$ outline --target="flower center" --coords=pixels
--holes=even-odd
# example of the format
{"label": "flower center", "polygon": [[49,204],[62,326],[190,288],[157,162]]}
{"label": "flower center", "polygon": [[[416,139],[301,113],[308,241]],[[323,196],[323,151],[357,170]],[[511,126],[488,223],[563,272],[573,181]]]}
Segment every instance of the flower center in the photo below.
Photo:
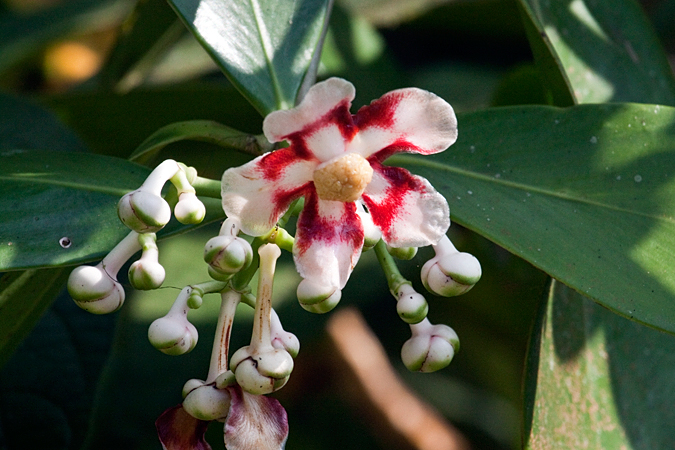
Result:
{"label": "flower center", "polygon": [[360,198],[366,187],[372,178],[373,170],[367,160],[358,154],[350,153],[339,158],[321,165],[314,171],[313,178],[318,197],[324,200],[347,202],[353,202]]}

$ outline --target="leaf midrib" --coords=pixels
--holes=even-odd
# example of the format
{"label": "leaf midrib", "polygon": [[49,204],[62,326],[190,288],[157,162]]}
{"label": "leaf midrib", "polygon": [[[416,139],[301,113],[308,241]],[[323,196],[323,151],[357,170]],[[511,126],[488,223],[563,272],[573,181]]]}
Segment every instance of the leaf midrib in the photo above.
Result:
{"label": "leaf midrib", "polygon": [[49,179],[41,178],[37,177],[23,178],[11,176],[4,176],[0,175],[0,181],[8,181],[16,183],[28,183],[49,186],[55,186],[75,189],[81,191],[96,192],[121,197],[130,191],[131,189],[114,188],[107,186],[88,185],[90,184],[72,182]]}
{"label": "leaf midrib", "polygon": [[395,155],[390,158],[389,161],[401,160],[408,165],[414,165],[427,167],[431,169],[438,169],[457,174],[467,177],[512,188],[521,190],[525,192],[541,194],[559,199],[602,208],[609,210],[665,222],[675,224],[675,219],[665,217],[628,209],[613,205],[578,197],[573,196],[539,187],[493,177],[426,159],[417,158],[411,155]]}

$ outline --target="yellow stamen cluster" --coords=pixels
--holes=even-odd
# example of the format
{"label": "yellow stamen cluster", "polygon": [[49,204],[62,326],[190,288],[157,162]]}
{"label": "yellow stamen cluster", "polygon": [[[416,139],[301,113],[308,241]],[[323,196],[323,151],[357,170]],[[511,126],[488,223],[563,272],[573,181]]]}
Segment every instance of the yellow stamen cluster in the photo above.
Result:
{"label": "yellow stamen cluster", "polygon": [[319,197],[324,200],[347,202],[353,202],[360,198],[365,189],[368,184],[372,180],[373,170],[367,160],[357,154],[351,153],[332,161],[322,164],[314,171],[313,178],[316,190]]}

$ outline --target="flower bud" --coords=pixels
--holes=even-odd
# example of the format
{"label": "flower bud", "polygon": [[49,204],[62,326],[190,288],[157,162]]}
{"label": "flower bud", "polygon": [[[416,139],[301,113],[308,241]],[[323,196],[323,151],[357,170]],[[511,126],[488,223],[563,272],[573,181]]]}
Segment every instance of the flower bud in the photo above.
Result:
{"label": "flower bud", "polygon": [[307,311],[315,313],[325,313],[336,307],[341,298],[341,290],[334,286],[321,286],[307,279],[303,279],[298,286],[297,291],[297,295],[300,305]]}
{"label": "flower bud", "polygon": [[182,391],[182,397],[184,398],[193,390],[206,384],[204,380],[194,379],[189,379],[184,385]]}
{"label": "flower bud", "polygon": [[118,310],[123,304],[125,297],[124,289],[119,282],[108,274],[101,263],[96,266],[81,266],[74,269],[70,275],[67,284],[67,289],[77,305],[81,308],[89,312],[96,314],[107,314]]}
{"label": "flower bud", "polygon": [[415,291],[409,284],[402,284],[397,293],[397,311],[400,318],[405,322],[411,324],[418,323],[425,319],[428,313],[428,304],[424,296]]}
{"label": "flower bud", "polygon": [[212,384],[200,386],[190,391],[185,398],[182,405],[186,412],[195,418],[201,420],[208,421],[224,419],[229,413],[231,397],[227,390],[218,389]]}
{"label": "flower bud", "polygon": [[431,325],[426,319],[419,324],[410,326],[414,336],[404,343],[401,352],[401,357],[404,364],[410,371],[431,372],[439,370],[447,366],[453,358],[455,353],[459,350],[459,340],[456,333],[449,327],[445,325]]}
{"label": "flower bud", "polygon": [[220,281],[226,281],[234,274],[244,269],[250,265],[253,258],[253,254],[250,244],[242,238],[225,235],[220,235],[211,239],[206,243],[204,251],[204,259],[209,265],[209,275],[213,278]]}
{"label": "flower bud", "polygon": [[132,230],[141,233],[153,233],[163,228],[169,221],[171,217],[171,210],[169,204],[160,196],[142,188],[128,193],[121,198],[118,204],[118,216],[123,223]]}
{"label": "flower bud", "polygon": [[463,253],[457,252],[455,253],[445,254],[427,261],[423,267],[421,273],[421,278],[426,289],[432,292],[442,296],[448,297],[460,295],[470,290],[479,280],[482,274],[480,264],[474,256],[468,253]]}
{"label": "flower bud", "polygon": [[252,346],[246,346],[235,352],[230,361],[231,367],[234,372],[237,382],[245,391],[255,395],[268,394],[277,390],[285,385],[292,371],[294,365],[292,356],[286,351],[268,346],[264,346],[257,350],[253,349]]}
{"label": "flower bud", "polygon": [[139,260],[134,262],[129,269],[129,280],[133,287],[139,290],[150,290],[159,288],[165,280],[165,270],[162,265],[157,262],[142,258]]}
{"label": "flower bud", "polygon": [[410,260],[416,256],[417,252],[417,247],[392,247],[388,245],[386,247],[388,252],[394,257],[400,260]]}
{"label": "flower bud", "polygon": [[287,351],[293,358],[297,357],[300,347],[299,339],[292,333],[285,331],[276,312],[272,309],[271,314],[271,332],[272,346],[277,349],[282,349]]}
{"label": "flower bud", "polygon": [[148,330],[148,339],[155,348],[168,355],[181,355],[189,352],[196,346],[198,339],[198,333],[195,327],[184,316],[176,315],[170,313],[163,317],[156,319],[150,326]]}
{"label": "flower bud", "polygon": [[179,196],[179,200],[174,208],[174,213],[177,220],[183,224],[198,224],[202,222],[206,214],[206,210],[204,205],[193,192],[184,192]]}

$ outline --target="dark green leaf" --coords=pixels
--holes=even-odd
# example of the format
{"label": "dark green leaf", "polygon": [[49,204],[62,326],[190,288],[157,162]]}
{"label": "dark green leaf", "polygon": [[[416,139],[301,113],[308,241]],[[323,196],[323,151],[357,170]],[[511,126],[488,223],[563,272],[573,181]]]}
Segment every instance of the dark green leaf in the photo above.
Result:
{"label": "dark green leaf", "polygon": [[294,105],[298,91],[311,63],[319,42],[327,11],[328,0],[292,0],[287,1],[267,0],[170,0],[171,4],[229,78],[261,114],[265,115],[274,110],[289,108]]}
{"label": "dark green leaf", "polygon": [[1,368],[19,344],[26,336],[51,303],[57,293],[61,290],[67,276],[65,269],[55,269],[39,270],[32,269],[24,271],[7,273],[0,278],[0,366]]}
{"label": "dark green leaf", "polygon": [[533,51],[543,72],[554,92],[559,98],[556,104],[566,107],[569,103],[563,99],[565,83],[577,103],[595,103],[615,101],[651,103],[675,105],[675,84],[669,64],[655,34],[637,2],[629,0],[597,1],[582,0],[564,1],[534,0],[519,0],[524,11],[523,15]]}
{"label": "dark green leaf", "polygon": [[675,381],[672,376],[675,365],[675,338],[624,319],[602,308],[561,284],[552,282],[547,307],[537,325],[537,331],[531,345],[525,384],[525,449],[540,450],[556,448],[576,448],[643,450],[674,448],[675,436],[667,425],[675,419],[672,405],[675,400]]}
{"label": "dark green leaf", "polygon": [[[129,231],[119,220],[116,213],[116,204],[121,196],[141,185],[149,173],[149,169],[125,160],[89,154],[17,150],[0,153],[0,214],[3,218],[3,233],[0,237],[0,270],[68,265],[100,258],[123,238]],[[218,199],[203,199],[207,207],[206,223],[224,215]],[[173,221],[160,234],[164,235],[190,229]]]}
{"label": "dark green leaf", "polygon": [[674,127],[675,109],[651,105],[614,104],[610,105],[586,105],[565,109],[546,107],[519,107],[495,109],[459,116],[460,136],[458,142],[444,153],[428,157],[396,156],[388,161],[395,165],[401,164],[428,178],[448,199],[454,219],[512,252],[570,286],[620,314],[671,332],[675,332],[675,283],[671,274],[675,263],[675,221],[673,217],[675,190]]}

